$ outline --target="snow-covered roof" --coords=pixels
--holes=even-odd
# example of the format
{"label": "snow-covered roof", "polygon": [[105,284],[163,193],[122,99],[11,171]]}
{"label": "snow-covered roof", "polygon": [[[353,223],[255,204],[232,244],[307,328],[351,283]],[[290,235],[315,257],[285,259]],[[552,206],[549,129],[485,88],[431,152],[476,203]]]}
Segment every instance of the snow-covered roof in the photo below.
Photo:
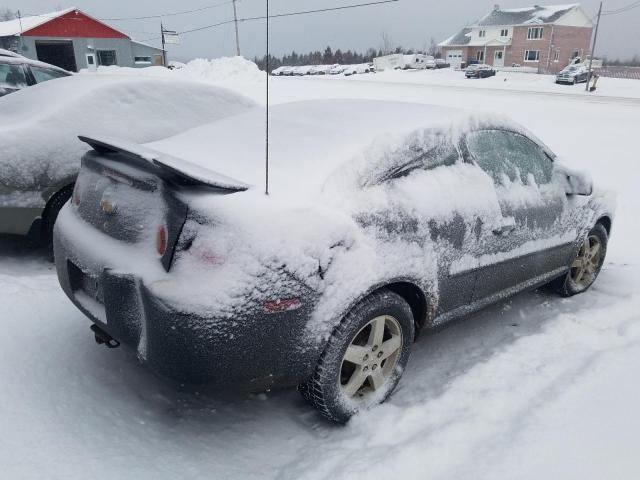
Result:
{"label": "snow-covered roof", "polygon": [[46,14],[22,17],[21,19],[17,19],[1,22],[0,23],[0,37],[15,36],[37,27],[54,19],[76,10],[76,7],[71,7],[66,9]]}
{"label": "snow-covered roof", "polygon": [[507,9],[496,8],[477,22],[476,26],[504,26],[517,25],[540,24],[550,24],[555,22],[572,10],[579,7],[579,4],[567,4],[565,5],[557,5],[541,6],[537,5],[530,7]]}
{"label": "snow-covered roof", "polygon": [[464,46],[469,44],[471,39],[471,34],[472,28],[466,27],[460,31],[446,40],[440,43],[439,46]]}
{"label": "snow-covered roof", "polygon": [[[270,111],[270,182],[273,198],[284,200],[291,206],[306,205],[329,186],[346,183],[352,185],[378,168],[383,169],[388,148],[402,147],[414,132],[423,132],[436,127],[453,128],[467,125],[472,113],[454,108],[406,103],[343,99],[339,100],[317,100],[274,105]],[[258,191],[264,182],[264,109],[258,108],[243,114],[221,120],[155,143],[147,144],[149,148],[187,161],[254,186]]]}

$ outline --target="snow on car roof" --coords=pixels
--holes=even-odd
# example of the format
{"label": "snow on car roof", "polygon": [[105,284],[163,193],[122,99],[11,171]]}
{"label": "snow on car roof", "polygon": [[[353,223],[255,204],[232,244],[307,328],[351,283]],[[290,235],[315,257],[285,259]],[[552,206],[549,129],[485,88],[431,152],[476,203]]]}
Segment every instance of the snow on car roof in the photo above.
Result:
{"label": "snow on car roof", "polygon": [[227,116],[241,113],[256,107],[253,101],[229,90],[204,83],[167,78],[81,74],[36,85],[4,97],[0,103],[0,168],[0,182],[22,188],[37,183],[44,177],[53,184],[77,173],[82,155],[91,148],[79,140],[79,135],[117,138],[122,141],[141,143],[154,141]]}
{"label": "snow on car roof", "polygon": [[[336,177],[363,174],[363,163],[378,161],[387,154],[389,148],[403,148],[410,133],[441,125],[449,127],[470,121],[471,114],[463,110],[428,105],[364,100],[316,100],[275,105],[270,112],[270,180],[272,197],[279,197],[296,204],[304,203],[322,191],[329,177],[339,171]],[[265,110],[260,108],[237,116],[206,125],[170,138],[149,144],[149,148],[180,158],[252,185],[259,191],[265,187]],[[345,168],[345,164],[356,165],[350,170]]]}

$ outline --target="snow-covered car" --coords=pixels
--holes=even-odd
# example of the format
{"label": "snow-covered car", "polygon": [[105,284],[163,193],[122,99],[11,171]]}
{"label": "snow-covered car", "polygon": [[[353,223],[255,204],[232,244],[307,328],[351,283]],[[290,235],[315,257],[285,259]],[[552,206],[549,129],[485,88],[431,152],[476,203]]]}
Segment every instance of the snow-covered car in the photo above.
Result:
{"label": "snow-covered car", "polygon": [[55,79],[71,76],[70,72],[46,63],[32,60],[5,50],[4,53],[0,52],[0,97],[34,85]]}
{"label": "snow-covered car", "polygon": [[290,67],[285,66],[281,66],[273,70],[271,73],[272,76],[282,76],[286,70],[290,68]]}
{"label": "snow-covered car", "polygon": [[283,67],[283,69],[280,76],[293,76],[295,71],[296,67],[292,67],[291,66],[287,67]]}
{"label": "snow-covered car", "polygon": [[0,48],[0,57],[7,57],[20,58],[24,58],[23,56],[19,54],[12,51]]}
{"label": "snow-covered car", "polygon": [[140,359],[162,375],[186,382],[256,390],[299,385],[303,396],[325,416],[338,422],[385,400],[398,384],[418,332],[470,313],[516,293],[551,282],[562,295],[582,293],[593,284],[604,261],[613,215],[607,194],[594,190],[588,176],[563,167],[552,152],[526,129],[508,120],[435,106],[360,100],[327,100],[280,104],[271,109],[269,195],[265,195],[264,142],[264,109],[258,108],[152,144],[138,145],[110,139],[84,138],[95,150],[85,155],[72,200],[61,212],[53,237],[59,282],[71,301],[91,320],[97,342],[116,347],[121,342],[136,350]]}
{"label": "snow-covered car", "polygon": [[336,67],[336,65],[317,65],[319,66],[315,66],[310,69],[310,74],[313,75],[327,75],[332,69]]}
{"label": "snow-covered car", "polygon": [[294,68],[293,73],[294,76],[303,76],[310,75],[312,67],[314,66],[299,66]]}
{"label": "snow-covered car", "polygon": [[223,90],[200,83],[159,78],[100,75],[76,75],[35,86],[0,99],[0,234],[28,235],[35,239],[49,241],[58,211],[71,195],[76,176],[80,168],[80,158],[89,148],[76,137],[83,132],[97,132],[139,142],[157,140],[253,107],[253,102]]}
{"label": "snow-covered car", "polygon": [[329,72],[330,75],[338,75],[344,73],[344,71],[348,69],[350,67],[347,65],[337,65],[333,67]]}
{"label": "snow-covered car", "polygon": [[588,69],[583,65],[570,65],[570,66],[562,70],[556,77],[555,83],[560,84],[570,84],[574,85],[578,83],[583,83],[587,81],[588,77]]}
{"label": "snow-covered car", "polygon": [[372,71],[372,67],[368,64],[359,64],[355,65],[351,65],[342,72],[346,76],[352,76],[352,75],[369,73]]}
{"label": "snow-covered car", "polygon": [[465,77],[469,79],[470,78],[474,78],[478,79],[491,77],[496,75],[496,70],[492,66],[483,64],[474,64],[467,67],[465,71]]}

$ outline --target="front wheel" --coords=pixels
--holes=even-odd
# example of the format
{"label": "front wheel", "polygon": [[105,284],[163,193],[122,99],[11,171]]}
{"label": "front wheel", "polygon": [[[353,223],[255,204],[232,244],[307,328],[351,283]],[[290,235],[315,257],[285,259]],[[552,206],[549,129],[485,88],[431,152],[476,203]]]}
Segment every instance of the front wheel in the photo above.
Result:
{"label": "front wheel", "polygon": [[608,240],[608,235],[606,230],[603,225],[597,224],[589,233],[581,245],[568,273],[554,282],[555,289],[563,296],[569,297],[586,291],[594,284],[601,270],[604,263],[607,250]]}
{"label": "front wheel", "polygon": [[388,290],[382,290],[367,297],[350,311],[332,334],[311,378],[299,387],[303,397],[325,417],[336,422],[345,423],[355,414],[384,402],[397,386],[408,360],[415,333],[414,319],[410,307],[402,297]]}

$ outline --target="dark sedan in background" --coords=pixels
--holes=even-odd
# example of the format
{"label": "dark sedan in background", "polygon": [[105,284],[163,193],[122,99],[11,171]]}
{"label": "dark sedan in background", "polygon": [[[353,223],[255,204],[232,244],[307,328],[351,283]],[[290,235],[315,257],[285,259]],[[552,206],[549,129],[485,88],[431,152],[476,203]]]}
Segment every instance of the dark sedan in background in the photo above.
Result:
{"label": "dark sedan in background", "polygon": [[478,79],[491,77],[496,75],[496,70],[489,65],[480,64],[470,65],[470,66],[466,68],[465,73],[466,78],[473,78]]}
{"label": "dark sedan in background", "polygon": [[595,281],[604,262],[613,213],[606,194],[594,190],[588,176],[562,167],[549,149],[524,128],[508,120],[472,115],[449,108],[391,102],[331,100],[282,104],[272,108],[270,196],[264,195],[263,134],[264,109],[258,108],[146,146],[105,139],[83,139],[95,149],[85,155],[72,200],[62,209],[54,235],[55,260],[60,283],[70,300],[92,321],[97,342],[116,347],[121,342],[138,351],[139,358],[158,373],[180,381],[256,390],[297,385],[306,400],[328,418],[342,423],[359,411],[385,401],[399,382],[418,332],[478,310],[524,290],[551,283],[562,296],[585,292]]}

